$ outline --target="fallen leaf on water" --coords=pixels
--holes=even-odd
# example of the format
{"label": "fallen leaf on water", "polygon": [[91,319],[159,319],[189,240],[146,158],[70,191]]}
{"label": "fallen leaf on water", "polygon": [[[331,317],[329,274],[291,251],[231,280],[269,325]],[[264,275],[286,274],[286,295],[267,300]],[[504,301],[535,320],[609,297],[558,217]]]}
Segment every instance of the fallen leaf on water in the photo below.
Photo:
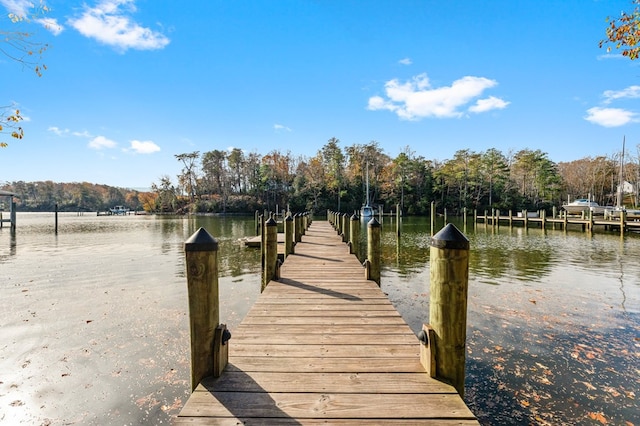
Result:
{"label": "fallen leaf on water", "polygon": [[598,413],[590,412],[588,414],[590,418],[599,422],[602,424],[607,424],[607,421],[605,417],[602,413]]}
{"label": "fallen leaf on water", "polygon": [[524,407],[529,407],[530,403],[528,401],[524,400],[519,400],[520,404]]}
{"label": "fallen leaf on water", "polygon": [[586,389],[592,390],[596,390],[596,387],[589,383],[590,382],[582,381],[583,382],[578,382],[583,384],[588,388]]}

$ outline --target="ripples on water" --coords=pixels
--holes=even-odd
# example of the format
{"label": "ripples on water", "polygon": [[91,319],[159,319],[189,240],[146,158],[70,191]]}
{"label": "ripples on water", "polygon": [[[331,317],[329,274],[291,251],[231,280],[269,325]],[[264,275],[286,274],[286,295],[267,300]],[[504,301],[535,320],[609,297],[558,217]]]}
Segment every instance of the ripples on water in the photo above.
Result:
{"label": "ripples on water", "polygon": [[[167,424],[189,395],[189,339],[183,243],[202,225],[219,241],[221,317],[233,330],[259,295],[259,251],[245,248],[241,240],[255,233],[253,219],[132,216],[108,217],[61,215],[58,236],[53,233],[53,214],[18,214],[18,230],[13,237],[6,227],[0,231],[0,287],[4,306],[0,316],[0,424]],[[466,401],[484,424],[639,424],[637,397],[640,349],[640,237],[632,235],[624,238],[611,234],[479,227],[464,230],[471,242],[468,320]],[[383,289],[416,333],[428,319],[430,228],[425,218],[404,218],[399,242],[392,223],[383,223]]]}

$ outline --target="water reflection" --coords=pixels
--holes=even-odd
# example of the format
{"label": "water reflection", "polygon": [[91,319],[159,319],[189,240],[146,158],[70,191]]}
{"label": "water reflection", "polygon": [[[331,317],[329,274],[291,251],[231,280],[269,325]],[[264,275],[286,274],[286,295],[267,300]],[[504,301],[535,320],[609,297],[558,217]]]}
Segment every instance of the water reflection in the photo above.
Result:
{"label": "water reflection", "polygon": [[[246,248],[242,240],[255,234],[254,218],[147,216],[104,217],[60,215],[58,236],[54,234],[53,214],[18,214],[18,232],[0,229],[0,287],[4,303],[0,318],[4,339],[0,347],[0,404],[4,421],[16,420],[34,424],[93,423],[167,423],[188,396],[189,365],[186,285],[184,275],[184,242],[201,226],[219,241],[221,316],[231,329],[239,323],[260,293],[260,250]],[[640,242],[639,236],[554,230],[469,226],[465,232],[471,244],[468,319],[467,401],[483,423],[564,424],[590,424],[601,415],[611,424],[640,423],[636,392],[640,377],[637,367],[638,337],[640,330]],[[382,288],[415,332],[429,319],[430,218],[403,218],[399,239],[394,221],[386,217],[382,220]],[[361,260],[366,252],[366,223],[361,222]]]}

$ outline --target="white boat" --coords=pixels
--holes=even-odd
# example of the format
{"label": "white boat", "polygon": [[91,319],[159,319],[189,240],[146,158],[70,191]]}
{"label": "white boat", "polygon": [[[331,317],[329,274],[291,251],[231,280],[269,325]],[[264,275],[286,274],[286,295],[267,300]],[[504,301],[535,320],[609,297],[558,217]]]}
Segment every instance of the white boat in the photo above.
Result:
{"label": "white boat", "polygon": [[115,215],[126,214],[131,210],[127,208],[126,207],[121,205],[118,205],[114,207],[109,209],[110,213]]}
{"label": "white boat", "polygon": [[603,215],[607,207],[605,206],[600,206],[597,202],[586,199],[577,199],[569,203],[563,205],[562,208],[569,214],[582,214],[582,212],[587,212],[591,211],[595,214]]}
{"label": "white boat", "polygon": [[360,218],[372,218],[375,214],[375,210],[370,204],[369,187],[369,183],[368,164],[367,162],[366,173],[366,203],[361,207],[360,212]]}

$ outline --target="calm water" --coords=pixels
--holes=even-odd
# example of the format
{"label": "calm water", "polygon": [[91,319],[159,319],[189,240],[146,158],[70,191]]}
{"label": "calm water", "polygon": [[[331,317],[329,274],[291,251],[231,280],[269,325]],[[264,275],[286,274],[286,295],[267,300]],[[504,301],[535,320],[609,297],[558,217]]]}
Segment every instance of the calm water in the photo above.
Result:
{"label": "calm water", "polygon": [[[109,217],[60,215],[58,235],[53,233],[53,214],[18,214],[18,230],[13,236],[7,227],[0,229],[0,291],[3,299],[0,314],[0,424],[168,424],[189,395],[189,340],[183,242],[202,225],[219,240],[221,319],[233,330],[259,295],[259,250],[245,248],[241,239],[255,235],[253,218],[173,217],[133,216]],[[637,401],[640,373],[640,236],[564,231],[459,226],[471,240],[468,324],[466,401],[484,424],[640,424],[640,405]],[[416,333],[429,317],[429,221],[417,218],[403,218],[400,241],[395,235],[395,224],[384,222],[382,287]]]}

